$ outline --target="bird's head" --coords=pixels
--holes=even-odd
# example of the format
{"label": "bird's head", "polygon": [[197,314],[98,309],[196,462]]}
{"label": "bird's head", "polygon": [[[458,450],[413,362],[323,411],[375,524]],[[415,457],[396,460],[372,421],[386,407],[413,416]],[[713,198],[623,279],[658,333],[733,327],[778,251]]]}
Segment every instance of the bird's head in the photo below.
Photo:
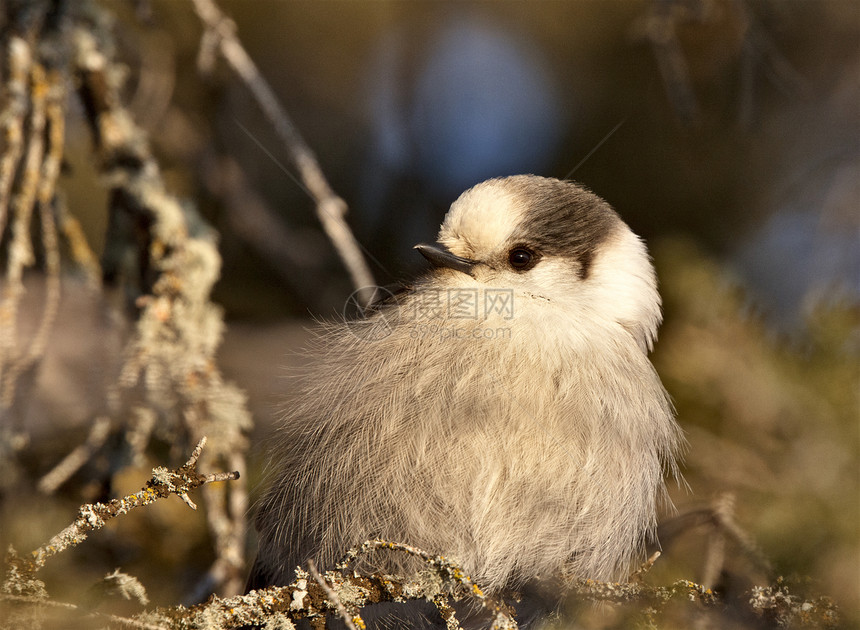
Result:
{"label": "bird's head", "polygon": [[555,306],[554,312],[563,312],[575,321],[622,328],[629,332],[645,351],[651,348],[662,317],[654,270],[643,243],[604,200],[574,183],[530,175],[520,175],[485,181],[464,192],[452,205],[442,224],[437,245],[419,245],[415,247],[431,262],[438,280],[452,287],[480,286],[484,288],[512,289],[518,300],[534,300]]}

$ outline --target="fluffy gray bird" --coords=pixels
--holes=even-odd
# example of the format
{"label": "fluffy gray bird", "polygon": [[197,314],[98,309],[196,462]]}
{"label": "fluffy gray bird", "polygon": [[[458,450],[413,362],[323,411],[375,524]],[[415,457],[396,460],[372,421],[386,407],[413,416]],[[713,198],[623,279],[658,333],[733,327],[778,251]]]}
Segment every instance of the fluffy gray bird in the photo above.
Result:
{"label": "fluffy gray bird", "polygon": [[[648,357],[662,318],[655,274],[644,245],[605,201],[574,183],[527,175],[488,180],[463,193],[446,214],[436,245],[416,246],[434,267],[407,291],[375,309],[364,323],[325,325],[318,334],[313,365],[301,382],[301,400],[287,411],[272,457],[271,485],[258,507],[259,552],[249,585],[289,584],[295,567],[310,558],[323,567],[333,564],[348,548],[377,536],[454,558],[492,595],[564,574],[601,580],[622,579],[654,530],[657,503],[665,493],[663,472],[676,473],[676,460],[683,441],[666,393]],[[397,554],[378,554],[363,567],[390,573],[410,569]]]}

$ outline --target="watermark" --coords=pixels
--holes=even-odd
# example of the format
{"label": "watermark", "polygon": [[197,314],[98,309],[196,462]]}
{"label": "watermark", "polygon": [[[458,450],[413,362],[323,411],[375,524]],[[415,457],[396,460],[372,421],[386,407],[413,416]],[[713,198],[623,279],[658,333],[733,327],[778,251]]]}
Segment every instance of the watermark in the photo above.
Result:
{"label": "watermark", "polygon": [[[417,339],[435,337],[441,340],[470,338],[481,339],[496,339],[511,338],[511,328],[497,324],[514,318],[514,289],[460,288],[438,289],[425,288],[415,291],[396,294],[382,287],[366,287],[353,292],[346,301],[342,314],[350,332],[360,340],[377,341],[391,335],[394,326],[406,327],[411,337]],[[375,297],[368,306],[361,302],[362,296],[371,294]],[[490,320],[492,324],[480,325]]]}
{"label": "watermark", "polygon": [[463,320],[482,321],[494,316],[506,320],[511,320],[514,316],[514,294],[512,289],[451,288],[453,289],[424,289],[415,293],[401,306],[403,310],[402,314],[408,321],[445,320]]}
{"label": "watermark", "polygon": [[409,336],[414,339],[437,338],[441,340],[470,338],[475,339],[511,339],[511,327],[496,327],[484,326],[472,327],[423,323],[409,324]]}
{"label": "watermark", "polygon": [[[387,312],[388,305],[397,303],[396,295],[383,287],[375,286],[373,287],[363,287],[352,292],[345,302],[342,312],[342,316],[350,333],[357,338],[366,341],[376,341],[386,338],[392,333],[397,317],[396,313]],[[367,295],[371,295],[370,304],[363,303],[363,297]]]}

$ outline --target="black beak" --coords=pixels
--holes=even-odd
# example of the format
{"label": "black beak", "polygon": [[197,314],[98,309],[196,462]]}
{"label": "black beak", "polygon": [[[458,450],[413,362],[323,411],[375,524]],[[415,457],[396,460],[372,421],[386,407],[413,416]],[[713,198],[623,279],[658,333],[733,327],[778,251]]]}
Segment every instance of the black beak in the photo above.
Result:
{"label": "black beak", "polygon": [[477,263],[475,261],[457,256],[445,249],[434,245],[423,244],[419,244],[413,247],[420,252],[434,267],[445,267],[471,275],[472,269]]}

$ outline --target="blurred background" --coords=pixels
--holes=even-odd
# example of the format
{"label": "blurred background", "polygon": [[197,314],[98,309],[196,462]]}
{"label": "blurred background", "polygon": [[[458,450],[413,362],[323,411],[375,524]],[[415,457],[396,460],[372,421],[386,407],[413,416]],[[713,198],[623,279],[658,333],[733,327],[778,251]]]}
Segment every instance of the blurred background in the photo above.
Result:
{"label": "blurred background", "polygon": [[[856,247],[858,182],[858,7],[854,1],[796,2],[687,1],[545,2],[534,8],[517,3],[334,2],[241,0],[221,3],[235,21],[244,44],[316,154],[333,187],[350,205],[349,223],[374,260],[372,269],[380,285],[397,283],[421,267],[410,246],[434,236],[448,206],[464,189],[491,176],[528,172],[580,181],[611,202],[636,231],[650,241],[669,235],[685,235],[728,266],[775,325],[796,326],[819,302],[856,298],[860,287],[860,253]],[[190,2],[106,3],[119,20],[121,56],[129,63],[129,108],[149,131],[176,190],[194,199],[220,232],[226,270],[217,295],[231,316],[303,314],[340,308],[347,284],[337,260],[318,228],[311,200],[295,182],[287,156],[243,84],[221,64],[202,78],[196,64],[201,28]],[[101,238],[105,230],[93,225],[92,238]]]}
{"label": "blurred background", "polygon": [[[860,622],[860,34],[860,4],[854,1],[653,0],[487,3],[222,0],[221,7],[235,19],[239,36],[313,151],[333,188],[349,205],[348,219],[379,285],[398,285],[423,268],[411,245],[433,240],[446,209],[462,190],[489,177],[523,172],[577,180],[607,200],[648,244],[659,270],[666,319],[654,358],[690,440],[684,485],[671,490],[680,514],[730,500],[734,520],[769,562],[798,589],[834,597],[849,625]],[[225,309],[228,330],[219,357],[224,373],[247,391],[255,423],[251,451],[251,488],[258,479],[269,429],[289,393],[284,373],[298,358],[311,318],[336,318],[353,289],[284,150],[243,84],[220,62],[201,70],[198,57],[202,29],[190,1],[102,2],[114,18],[118,55],[127,65],[126,100],[137,121],[147,129],[172,193],[191,200],[218,232],[224,269],[213,299]],[[102,250],[106,227],[105,196],[91,163],[90,138],[82,121],[67,128],[69,175],[60,183],[97,252]],[[699,578],[714,529],[702,522],[668,539],[654,579]],[[725,584],[768,581],[754,553],[728,539],[722,579]],[[62,410],[70,425],[90,417],[78,386],[44,386],[45,409]],[[84,374],[87,351],[58,343],[46,359],[44,384],[63,374]],[[112,550],[104,564],[124,557],[123,567],[142,578],[153,570],[141,552]],[[194,568],[186,562],[154,594],[171,604],[174,583],[192,579]],[[145,518],[174,525],[182,519],[168,510]],[[70,297],[70,312],[86,313],[87,304]],[[85,314],[58,325],[87,325]],[[163,553],[160,578],[175,555]]]}

